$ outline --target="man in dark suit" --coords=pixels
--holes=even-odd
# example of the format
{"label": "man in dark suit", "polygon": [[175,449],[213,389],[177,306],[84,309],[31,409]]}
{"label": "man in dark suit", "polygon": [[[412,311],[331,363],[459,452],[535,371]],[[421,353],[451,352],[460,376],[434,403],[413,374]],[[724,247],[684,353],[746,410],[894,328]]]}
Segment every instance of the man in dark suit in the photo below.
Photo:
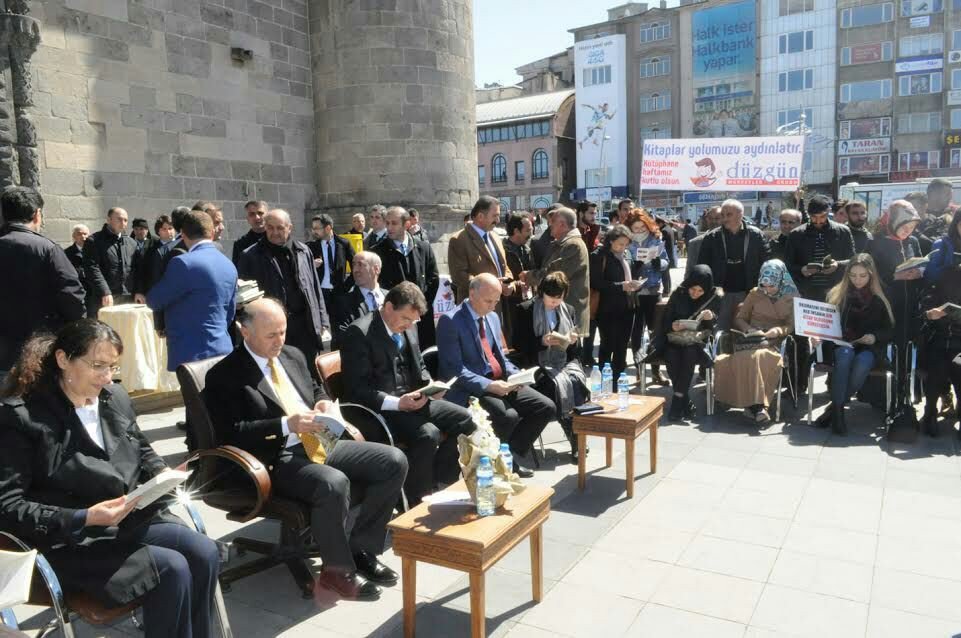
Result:
{"label": "man in dark suit", "polygon": [[96,318],[100,308],[133,301],[133,261],[137,248],[136,241],[125,234],[128,221],[128,214],[124,209],[115,207],[108,210],[107,221],[101,230],[92,234],[84,244],[84,265],[86,282],[90,290],[87,309],[89,317]]}
{"label": "man in dark suit", "polygon": [[[322,331],[329,328],[329,320],[317,272],[310,249],[304,244],[291,238],[291,224],[289,214],[282,209],[273,209],[264,217],[265,231],[263,238],[244,252],[240,259],[238,270],[241,279],[257,281],[260,289],[268,296],[280,300],[286,309],[288,318],[286,343],[301,350],[309,362],[313,362],[317,354],[322,348]],[[312,371],[316,378],[316,370],[311,366]]]}
{"label": "man in dark suit", "polygon": [[[430,381],[421,354],[414,324],[426,311],[427,305],[422,291],[413,282],[402,282],[389,291],[380,310],[359,318],[347,328],[343,339],[341,361],[346,400],[366,406],[382,415],[396,442],[405,444],[410,468],[405,488],[411,506],[417,504],[439,483],[453,484],[459,476],[457,435],[473,433],[475,426],[467,409],[441,399],[431,399],[417,391]],[[448,435],[442,444],[441,433]]]}
{"label": "man in dark suit", "polygon": [[444,379],[457,377],[455,384],[446,394],[448,401],[466,406],[470,397],[478,397],[480,405],[490,414],[492,427],[502,442],[509,443],[514,459],[515,471],[522,477],[533,477],[533,472],[519,465],[519,457],[528,453],[546,425],[557,415],[554,402],[527,385],[515,386],[508,383],[506,378],[520,371],[504,354],[505,348],[502,338],[500,321],[494,309],[499,301],[501,289],[499,279],[486,273],[473,278],[469,286],[469,297],[454,314],[441,316],[438,329],[439,376]]}
{"label": "man in dark suit", "polygon": [[6,279],[0,289],[0,364],[1,381],[19,356],[22,345],[36,330],[53,331],[84,316],[84,291],[75,269],[60,246],[41,234],[43,199],[37,191],[28,187],[10,187],[0,195],[0,207],[5,223],[0,229],[0,272],[4,273]]}
{"label": "man in dark suit", "polygon": [[175,233],[171,217],[167,215],[160,215],[153,226],[158,237],[146,251],[139,263],[134,284],[134,298],[136,303],[146,303],[146,295],[150,290],[161,278],[165,268],[166,256],[175,244]]}
{"label": "man in dark suit", "polygon": [[383,305],[385,293],[378,284],[382,261],[376,253],[368,251],[361,251],[354,256],[352,263],[352,279],[347,282],[353,284],[342,294],[337,296],[331,319],[332,327],[332,349],[338,349],[348,326],[359,318],[376,311]]}
{"label": "man in dark suit", "polygon": [[407,211],[399,206],[391,206],[386,214],[387,233],[382,241],[374,246],[372,250],[380,256],[382,263],[380,281],[385,289],[389,289],[403,281],[410,281],[416,284],[424,294],[427,301],[427,312],[418,324],[419,341],[422,347],[430,347],[436,343],[432,304],[439,286],[439,273],[434,254],[429,243],[414,239],[407,231],[410,220]]}
{"label": "man in dark suit", "polygon": [[[512,213],[507,220],[506,228],[507,236],[503,240],[504,253],[508,267],[512,272],[517,274],[534,269],[533,258],[529,242],[532,232],[532,224],[529,216],[525,213]],[[514,347],[513,330],[516,308],[524,299],[526,286],[517,284],[509,296],[504,299],[504,334],[508,344]]]}
{"label": "man in dark suit", "polygon": [[365,237],[363,246],[365,250],[370,250],[377,244],[385,238],[387,232],[385,216],[387,211],[386,207],[378,204],[370,207],[368,211],[368,217],[370,224],[370,229]]}
{"label": "man in dark suit", "polygon": [[[311,505],[310,530],[324,562],[318,583],[347,598],[372,599],[380,595],[378,584],[395,585],[398,575],[376,558],[384,551],[387,525],[407,474],[407,462],[402,452],[388,445],[343,439],[329,452],[322,446],[314,451],[316,437],[302,438],[325,428],[313,418],[327,410],[330,404],[323,390],[313,380],[308,370],[311,366],[298,349],[283,345],[287,318],[283,307],[272,299],[259,299],[247,305],[240,320],[244,343],[212,368],[206,376],[204,398],[221,442],[248,450],[268,467],[274,490],[281,495]],[[360,511],[349,534],[344,526],[350,506],[359,505]],[[351,503],[351,483],[363,486],[364,498],[358,503]]]}
{"label": "man in dark suit", "polygon": [[90,233],[89,228],[84,224],[77,224],[73,226],[71,234],[72,244],[64,250],[68,258],[77,271],[78,276],[86,294],[85,272],[83,266],[83,246]]}
{"label": "man in dark suit", "polygon": [[164,313],[168,350],[168,370],[175,371],[180,364],[229,353],[232,348],[232,342],[226,330],[234,318],[237,272],[231,261],[221,254],[212,243],[213,225],[210,216],[200,211],[191,211],[184,220],[182,236],[189,252],[172,260],[161,279],[147,294],[147,303],[153,309]]}
{"label": "man in dark suit", "polygon": [[246,218],[250,227],[248,232],[234,242],[232,253],[232,261],[239,269],[239,263],[242,253],[251,246],[256,243],[264,236],[265,228],[265,224],[264,219],[268,211],[268,206],[267,202],[259,200],[250,200],[245,205]]}
{"label": "man in dark suit", "polygon": [[314,216],[311,221],[311,233],[314,240],[306,243],[312,254],[319,279],[325,304],[328,309],[333,307],[334,297],[342,292],[343,286],[347,276],[347,264],[352,262],[354,251],[349,241],[335,235],[333,228],[333,219],[328,215],[323,214]]}

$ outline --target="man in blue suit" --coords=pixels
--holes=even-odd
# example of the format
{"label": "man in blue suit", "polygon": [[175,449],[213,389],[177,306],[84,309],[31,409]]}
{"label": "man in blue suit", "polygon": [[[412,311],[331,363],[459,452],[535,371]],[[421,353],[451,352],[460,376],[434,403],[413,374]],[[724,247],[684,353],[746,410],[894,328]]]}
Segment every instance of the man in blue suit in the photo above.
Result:
{"label": "man in blue suit", "polygon": [[519,465],[519,457],[528,453],[546,425],[556,416],[554,402],[527,385],[515,386],[508,383],[507,378],[519,370],[504,354],[505,350],[500,320],[494,311],[501,298],[502,284],[494,275],[484,273],[470,280],[468,298],[452,316],[442,316],[437,327],[437,338],[440,378],[445,379],[457,376],[457,380],[445,396],[448,401],[465,406],[470,396],[478,397],[480,405],[488,412],[493,429],[501,441],[509,444],[514,458],[515,471],[522,477],[530,477],[534,472]]}
{"label": "man in blue suit", "polygon": [[164,312],[168,348],[168,370],[174,371],[180,364],[229,353],[234,348],[227,331],[234,317],[237,271],[232,262],[219,251],[213,243],[213,223],[210,215],[201,211],[192,211],[183,219],[181,236],[189,251],[172,259],[160,280],[147,292],[147,302],[152,310]]}

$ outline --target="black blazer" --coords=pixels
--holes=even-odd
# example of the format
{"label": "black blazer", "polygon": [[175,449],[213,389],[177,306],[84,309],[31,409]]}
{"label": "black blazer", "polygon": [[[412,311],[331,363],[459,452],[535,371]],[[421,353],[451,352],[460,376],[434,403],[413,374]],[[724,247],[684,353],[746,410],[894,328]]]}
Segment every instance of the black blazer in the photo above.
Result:
{"label": "black blazer", "polygon": [[390,236],[386,236],[370,250],[381,256],[382,268],[379,278],[379,285],[386,291],[403,281],[410,281],[416,284],[424,294],[427,301],[428,310],[418,325],[419,342],[426,347],[436,344],[436,336],[433,314],[433,302],[439,286],[439,272],[433,251],[429,243],[412,238],[413,246],[412,256],[413,270],[409,266],[407,258],[398,250]]}
{"label": "black blazer", "polygon": [[364,316],[372,313],[359,287],[353,284],[349,289],[340,294],[334,296],[334,307],[331,318],[332,328],[332,349],[338,349],[344,334],[351,323]]}
{"label": "black blazer", "polygon": [[[534,331],[533,320],[534,305],[538,300],[534,298],[521,303],[516,306],[514,333],[516,345],[515,351],[520,353],[523,357],[525,366],[538,366],[538,356],[541,351],[547,349],[542,340],[543,335],[536,335]],[[575,344],[571,344],[567,349],[566,355],[569,362],[580,357],[580,339]],[[565,303],[572,317],[576,321],[576,315],[571,305]],[[575,331],[579,330],[575,324]]]}
{"label": "black blazer", "polygon": [[76,270],[81,284],[86,292],[85,273],[83,266],[83,256],[82,249],[75,244],[72,244],[64,250],[69,260]]}
{"label": "black blazer", "polygon": [[[86,281],[98,309],[101,297],[108,295],[133,294],[134,260],[137,249],[137,242],[127,235],[115,236],[106,224],[101,230],[90,235],[84,245],[83,253]],[[119,254],[117,247],[119,243],[121,250]]]}
{"label": "black blazer", "polygon": [[[250,452],[269,467],[287,442],[282,430],[281,420],[286,414],[272,387],[244,345],[240,345],[207,372],[203,396],[220,444],[235,446]],[[278,358],[292,383],[309,410],[316,402],[327,397],[324,391],[312,381],[305,356],[293,346],[284,346]]]}
{"label": "black blazer", "polygon": [[[155,284],[159,282],[170,260],[175,256],[186,252],[186,247],[180,242],[172,241],[164,244],[158,240],[152,243],[145,251],[143,257],[138,260],[134,292],[146,295]],[[180,249],[177,253],[172,252],[180,245]]]}
{"label": "black blazer", "polygon": [[[379,412],[386,396],[399,396],[395,382],[395,360],[391,353],[396,352],[396,345],[389,336],[380,312],[367,315],[350,324],[345,332],[341,349],[341,362],[346,401],[358,403]],[[420,349],[416,330],[410,329],[405,332],[408,358],[415,381],[420,380],[421,386],[411,387],[412,391],[428,383],[431,378],[425,367]]]}
{"label": "black blazer", "polygon": [[126,391],[116,383],[103,389],[99,398],[99,416],[106,449],[101,449],[86,432],[72,406],[59,387],[37,389],[28,399],[8,398],[0,405],[0,528],[10,531],[45,553],[66,588],[77,587],[108,605],[123,605],[153,589],[158,581],[156,568],[145,547],[136,542],[124,541],[125,532],[152,521],[180,522],[177,517],[163,510],[164,502],[134,511],[120,523],[118,539],[95,542],[86,546],[76,545],[88,534],[99,530],[83,527],[83,510],[94,504],[126,494],[142,482],[148,480],[167,467],[137,426],[135,412]]}
{"label": "black blazer", "polygon": [[[757,285],[761,267],[765,261],[771,258],[770,248],[764,234],[755,226],[743,224],[742,228],[746,234],[744,240],[747,244],[746,259],[744,259],[745,291],[749,291]],[[728,255],[724,249],[724,241],[727,230],[722,226],[705,233],[700,247],[697,260],[698,264],[708,265],[712,270],[714,282],[718,285],[724,286]],[[740,255],[731,255],[730,258],[745,258],[743,251]]]}
{"label": "black blazer", "polygon": [[[355,252],[349,241],[334,235],[334,263],[330,279],[334,290],[341,289],[347,277],[346,265],[352,262]],[[325,270],[328,266],[328,256],[323,253],[323,244],[320,239],[306,243],[314,258],[322,258],[324,263],[317,268],[318,279],[322,282],[324,278]]]}
{"label": "black blazer", "polygon": [[619,320],[623,320],[622,314],[629,312],[628,305],[628,296],[621,286],[625,279],[625,274],[621,260],[616,257],[610,249],[603,246],[594,251],[590,256],[590,288],[599,292],[599,298],[597,310],[597,316],[615,316]]}
{"label": "black blazer", "polygon": [[257,242],[264,237],[264,233],[256,233],[252,230],[248,230],[243,236],[235,241],[232,248],[232,260],[239,269],[239,264],[242,253]]}

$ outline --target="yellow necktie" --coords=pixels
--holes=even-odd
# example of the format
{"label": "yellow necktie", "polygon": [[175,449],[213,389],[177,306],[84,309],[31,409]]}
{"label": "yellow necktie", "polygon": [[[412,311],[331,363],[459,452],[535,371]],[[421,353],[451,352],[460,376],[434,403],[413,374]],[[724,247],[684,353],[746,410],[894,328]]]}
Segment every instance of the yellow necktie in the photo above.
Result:
{"label": "yellow necktie", "polygon": [[[280,375],[280,365],[277,359],[270,359],[268,363],[271,376],[271,382],[285,412],[289,416],[297,413],[302,403],[297,392],[285,375]],[[309,433],[299,433],[299,437],[307,455],[313,462],[324,464],[327,454],[317,437]]]}

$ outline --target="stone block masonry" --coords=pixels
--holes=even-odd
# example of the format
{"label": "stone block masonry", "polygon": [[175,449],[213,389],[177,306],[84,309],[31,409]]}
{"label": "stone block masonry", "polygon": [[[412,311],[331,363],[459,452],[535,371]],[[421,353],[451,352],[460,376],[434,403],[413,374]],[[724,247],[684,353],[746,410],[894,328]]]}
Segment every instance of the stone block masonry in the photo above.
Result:
{"label": "stone block masonry", "polygon": [[[306,3],[296,0],[45,0],[30,2],[30,15],[40,20],[42,41],[33,58],[34,106],[29,109],[37,128],[47,232],[55,241],[68,242],[71,224],[84,221],[95,230],[110,206],[124,206],[132,216],[152,220],[176,206],[205,198],[224,205],[228,243],[247,231],[242,204],[249,199],[263,199],[290,212],[298,233],[304,226],[304,213],[319,206],[315,190],[314,114]],[[231,46],[253,51],[253,58],[242,63],[231,60]]]}

